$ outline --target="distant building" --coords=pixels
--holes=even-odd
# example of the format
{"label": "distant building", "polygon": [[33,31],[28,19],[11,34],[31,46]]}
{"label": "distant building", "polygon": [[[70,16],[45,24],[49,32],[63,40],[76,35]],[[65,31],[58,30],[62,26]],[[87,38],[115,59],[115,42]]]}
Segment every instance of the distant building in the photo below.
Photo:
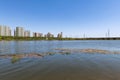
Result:
{"label": "distant building", "polygon": [[14,36],[16,36],[16,32],[14,28]]}
{"label": "distant building", "polygon": [[62,38],[63,37],[63,33],[61,32],[62,33],[58,33],[57,38]]}
{"label": "distant building", "polygon": [[11,36],[11,31],[10,27],[6,26],[1,26],[0,24],[0,36]]}
{"label": "distant building", "polygon": [[49,32],[46,34],[48,35],[44,35],[48,38],[53,37],[55,36]]}
{"label": "distant building", "polygon": [[47,38],[47,35],[46,34],[43,36]]}
{"label": "distant building", "polygon": [[[14,36],[17,37],[30,37],[31,35],[29,30],[24,30],[24,28],[22,27],[16,27],[14,30]],[[0,36],[13,36],[11,35],[11,31],[10,27],[6,26],[4,26],[0,25]],[[42,33],[34,32],[33,33],[33,37],[45,37],[47,39],[55,37],[54,36],[54,35],[49,32],[47,34],[43,35]],[[62,34],[63,36],[62,32],[60,33],[58,33],[57,37],[60,38],[62,38]]]}
{"label": "distant building", "polygon": [[30,37],[30,31],[28,30],[26,31],[24,31],[24,37]]}
{"label": "distant building", "polygon": [[37,37],[37,33],[35,32],[33,32],[33,37]]}
{"label": "distant building", "polygon": [[43,34],[41,33],[33,32],[33,37],[43,37]]}
{"label": "distant building", "polygon": [[22,27],[16,27],[16,30],[14,32],[14,36],[19,37],[24,37],[24,28]]}
{"label": "distant building", "polygon": [[38,37],[43,37],[43,34],[42,33],[38,33]]}

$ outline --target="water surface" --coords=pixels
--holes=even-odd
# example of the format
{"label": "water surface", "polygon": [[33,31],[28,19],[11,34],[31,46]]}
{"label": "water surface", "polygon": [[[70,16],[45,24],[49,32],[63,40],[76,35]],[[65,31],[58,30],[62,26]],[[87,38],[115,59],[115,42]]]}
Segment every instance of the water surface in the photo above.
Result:
{"label": "water surface", "polygon": [[[98,53],[92,54],[81,52],[82,53],[78,53],[62,54],[58,53],[42,56],[37,57],[35,56],[26,56],[18,58],[19,57],[0,57],[0,80],[120,80],[120,54],[102,54]],[[114,41],[110,40],[111,41],[97,40],[89,40],[87,41],[1,41],[0,44],[0,55],[11,54],[32,54],[30,53],[42,54],[50,52],[56,52],[55,48],[60,48],[79,49],[85,49],[89,48],[96,49],[100,49],[114,51],[120,51],[120,41],[118,40]]]}

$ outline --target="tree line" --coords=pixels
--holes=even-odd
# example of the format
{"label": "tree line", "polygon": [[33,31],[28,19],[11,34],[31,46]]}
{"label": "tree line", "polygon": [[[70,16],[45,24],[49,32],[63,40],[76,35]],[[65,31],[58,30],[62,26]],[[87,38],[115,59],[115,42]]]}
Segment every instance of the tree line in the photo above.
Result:
{"label": "tree line", "polygon": [[108,37],[104,38],[106,37],[102,38],[72,38],[68,37],[64,38],[52,37],[46,38],[48,37],[21,37],[7,36],[0,36],[0,40],[9,40],[7,41],[16,40],[29,40],[27,41],[32,40],[120,40],[120,37]]}

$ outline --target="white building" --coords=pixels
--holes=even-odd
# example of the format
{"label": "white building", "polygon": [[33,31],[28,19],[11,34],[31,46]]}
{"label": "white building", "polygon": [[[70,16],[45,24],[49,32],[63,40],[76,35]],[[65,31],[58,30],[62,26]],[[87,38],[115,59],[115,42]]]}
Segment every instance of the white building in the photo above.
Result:
{"label": "white building", "polygon": [[41,33],[33,32],[33,37],[43,37],[43,34]]}
{"label": "white building", "polygon": [[16,27],[16,30],[14,32],[14,36],[19,37],[24,37],[24,28],[22,27]]}
{"label": "white building", "polygon": [[47,39],[48,38],[53,37],[55,36],[49,32],[46,34]]}
{"label": "white building", "polygon": [[58,33],[57,37],[60,38],[64,37],[63,36],[63,33],[61,32],[62,33]]}
{"label": "white building", "polygon": [[24,33],[24,37],[30,37],[30,31],[25,31]]}
{"label": "white building", "polygon": [[6,26],[1,26],[0,24],[0,36],[11,36],[11,31],[10,27]]}

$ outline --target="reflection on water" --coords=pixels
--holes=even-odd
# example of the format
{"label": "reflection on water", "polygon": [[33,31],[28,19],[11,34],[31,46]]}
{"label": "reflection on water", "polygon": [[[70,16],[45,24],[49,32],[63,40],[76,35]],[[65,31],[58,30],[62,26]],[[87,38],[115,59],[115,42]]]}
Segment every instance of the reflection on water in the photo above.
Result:
{"label": "reflection on water", "polygon": [[[120,54],[109,54],[109,52],[113,52],[115,51],[119,52],[120,45],[120,41],[9,41],[1,41],[0,44],[0,80],[120,80]],[[107,52],[107,54],[102,54],[100,53],[105,53],[103,52]],[[95,53],[96,54],[91,54],[91,53]]]}

